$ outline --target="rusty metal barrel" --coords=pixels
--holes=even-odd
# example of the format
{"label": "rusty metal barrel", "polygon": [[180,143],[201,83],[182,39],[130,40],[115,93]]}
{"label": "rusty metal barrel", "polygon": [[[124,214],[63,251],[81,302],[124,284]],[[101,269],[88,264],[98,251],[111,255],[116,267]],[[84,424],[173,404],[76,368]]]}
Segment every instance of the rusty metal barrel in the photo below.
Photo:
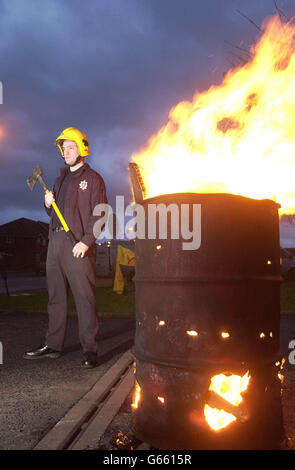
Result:
{"label": "rusty metal barrel", "polygon": [[[280,253],[278,204],[269,200],[258,200],[227,194],[204,194],[185,193],[160,196],[144,200],[145,218],[145,239],[136,239],[136,332],[133,352],[136,360],[136,380],[140,389],[140,397],[133,412],[133,430],[138,437],[159,449],[237,449],[276,448],[283,434],[280,395],[280,382],[278,375],[281,358],[279,350],[280,318]],[[149,226],[148,207],[152,204],[178,207],[180,238],[172,235],[170,211],[167,220],[167,239],[148,238]],[[219,374],[244,376],[247,372],[251,379],[239,406],[233,406],[210,389],[212,378]],[[184,250],[181,221],[185,214],[182,208],[186,205],[190,219],[190,230],[193,231],[194,208],[198,206],[200,210],[199,228],[201,236],[200,246],[193,250]],[[219,430],[211,429],[204,412],[206,406],[234,414],[233,422]]]}

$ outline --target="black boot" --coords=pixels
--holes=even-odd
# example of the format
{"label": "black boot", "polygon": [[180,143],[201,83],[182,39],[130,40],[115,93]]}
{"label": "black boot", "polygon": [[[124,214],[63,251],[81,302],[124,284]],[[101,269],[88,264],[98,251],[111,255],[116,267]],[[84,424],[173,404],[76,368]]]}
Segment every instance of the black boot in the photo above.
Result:
{"label": "black boot", "polygon": [[97,353],[90,351],[85,351],[83,355],[83,360],[81,364],[81,367],[89,369],[98,366],[98,360]]}
{"label": "black boot", "polygon": [[33,350],[25,352],[23,358],[28,359],[37,359],[45,357],[53,358],[57,358],[61,355],[60,351],[55,350],[51,348],[46,345],[42,345],[37,348]]}

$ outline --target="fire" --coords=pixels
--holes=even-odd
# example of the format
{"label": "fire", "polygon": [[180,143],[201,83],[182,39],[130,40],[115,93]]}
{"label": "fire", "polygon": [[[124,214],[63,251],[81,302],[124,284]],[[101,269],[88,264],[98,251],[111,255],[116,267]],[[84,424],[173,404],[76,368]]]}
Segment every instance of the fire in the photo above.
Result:
{"label": "fire", "polygon": [[[232,375],[228,376],[221,374],[212,377],[209,389],[219,395],[234,406],[239,406],[242,401],[242,397],[241,394],[247,389],[250,378],[248,371],[243,377],[236,375]],[[237,419],[234,415],[224,410],[213,408],[207,404],[204,406],[204,413],[206,420],[212,429],[217,431],[227,426]]]}
{"label": "fire", "polygon": [[165,401],[164,397],[158,396],[157,398],[163,405],[165,402]]}
{"label": "fire", "polygon": [[[282,384],[284,381],[284,376],[281,372],[284,367],[285,361],[286,361],[284,357],[283,359],[282,357],[281,364],[280,361],[278,365],[280,365],[280,372],[277,374],[279,379],[281,382]],[[277,366],[277,363],[276,364]]]}
{"label": "fire", "polygon": [[282,384],[284,381],[284,375],[279,372],[278,375],[278,377]]}
{"label": "fire", "polygon": [[230,334],[227,332],[222,332],[221,334],[222,338],[224,338],[225,339],[230,337]]}
{"label": "fire", "polygon": [[198,336],[198,332],[194,330],[187,330],[186,332],[188,336],[190,336],[194,337]]}
{"label": "fire", "polygon": [[133,409],[137,409],[140,400],[141,394],[141,388],[137,382],[136,383],[135,390],[133,398],[133,404],[132,402],[131,406]]}
{"label": "fire", "polygon": [[281,213],[295,213],[295,188],[294,184],[295,164],[295,127],[294,122],[295,104],[294,97],[295,75],[295,53],[294,42],[295,26],[289,23],[283,25],[276,16],[271,18],[263,25],[264,34],[251,49],[252,58],[246,65],[227,72],[221,85],[213,86],[203,93],[197,92],[191,102],[181,102],[170,110],[168,123],[151,139],[143,150],[131,157],[139,165],[146,189],[146,198],[163,194],[183,192],[216,193],[230,193],[258,199],[273,199],[282,205]]}

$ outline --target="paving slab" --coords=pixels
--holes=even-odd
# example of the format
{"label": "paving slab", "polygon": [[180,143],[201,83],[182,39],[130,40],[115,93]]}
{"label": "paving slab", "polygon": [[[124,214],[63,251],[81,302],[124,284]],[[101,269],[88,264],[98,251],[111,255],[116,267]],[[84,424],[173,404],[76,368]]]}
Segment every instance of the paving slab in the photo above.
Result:
{"label": "paving slab", "polygon": [[[0,437],[0,450],[32,449],[40,440],[96,382],[116,361],[122,352],[118,350],[117,355],[112,358],[105,357],[105,362],[95,369],[85,370],[81,368],[82,351],[79,342],[77,317],[69,316],[67,334],[65,343],[64,354],[58,359],[44,358],[40,360],[23,360],[23,353],[27,350],[38,346],[42,341],[46,332],[48,319],[46,314],[26,313],[0,314],[0,340],[3,344],[3,363],[0,367],[0,414],[1,418]],[[126,319],[100,319],[102,341],[111,341],[117,335],[134,331],[134,320]],[[104,346],[99,353],[105,354]]]}

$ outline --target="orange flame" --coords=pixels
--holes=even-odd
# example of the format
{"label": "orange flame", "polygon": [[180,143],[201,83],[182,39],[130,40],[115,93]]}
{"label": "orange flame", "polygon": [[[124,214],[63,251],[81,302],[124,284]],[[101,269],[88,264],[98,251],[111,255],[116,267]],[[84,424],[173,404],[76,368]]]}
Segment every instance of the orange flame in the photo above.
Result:
{"label": "orange flame", "polygon": [[165,402],[165,398],[160,396],[158,396],[157,398],[163,405]]}
{"label": "orange flame", "polygon": [[194,330],[187,330],[186,333],[189,337],[190,336],[194,337],[198,336],[198,332]]}
{"label": "orange flame", "polygon": [[[239,406],[242,401],[241,393],[247,389],[249,383],[250,377],[247,372],[243,377],[236,375],[232,375],[228,376],[221,374],[212,377],[209,389],[215,392],[234,406]],[[234,415],[223,410],[213,408],[206,404],[204,408],[204,413],[206,420],[211,428],[217,431],[227,426],[237,419]]]}
{"label": "orange flame", "polygon": [[222,332],[221,335],[221,337],[225,339],[230,337],[230,334],[227,332]]}
{"label": "orange flame", "polygon": [[284,375],[280,373],[277,374],[279,379],[281,382],[282,384],[284,381]]}
{"label": "orange flame", "polygon": [[271,17],[264,26],[265,32],[259,41],[251,49],[252,59],[245,66],[228,71],[221,86],[213,86],[207,91],[202,93],[196,92],[192,102],[182,102],[171,109],[168,124],[149,140],[146,148],[131,157],[139,165],[146,189],[146,198],[163,194],[183,192],[216,193],[230,193],[258,199],[266,198],[275,200],[282,205],[281,213],[295,213],[295,188],[294,184],[295,164],[295,136],[294,113],[295,59],[294,38],[295,26],[289,23],[282,25],[277,17]]}
{"label": "orange flame", "polygon": [[133,398],[133,404],[132,402],[131,406],[133,409],[138,409],[138,405],[140,400],[141,394],[141,388],[137,382],[136,383],[135,390]]}

